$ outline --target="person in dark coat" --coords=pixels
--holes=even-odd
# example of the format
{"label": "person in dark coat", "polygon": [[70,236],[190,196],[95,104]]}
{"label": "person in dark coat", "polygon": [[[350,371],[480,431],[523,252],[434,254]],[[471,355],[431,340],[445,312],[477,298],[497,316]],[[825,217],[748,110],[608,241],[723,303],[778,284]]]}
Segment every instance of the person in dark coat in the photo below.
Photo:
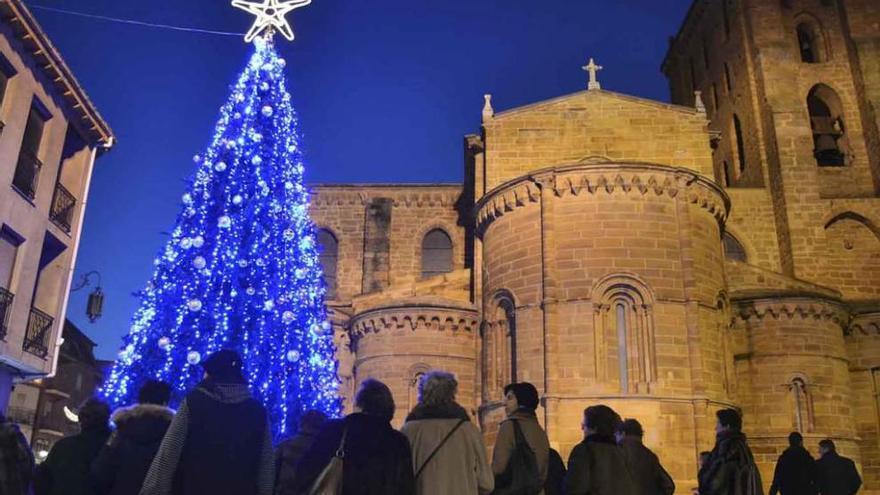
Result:
{"label": "person in dark coat", "polygon": [[322,429],[312,446],[297,466],[297,477],[294,489],[282,495],[305,494],[339,449],[344,430],[346,434],[344,451],[342,495],[380,495],[385,494],[412,495],[416,492],[410,447],[406,437],[401,433],[393,429],[390,423],[396,410],[390,389],[383,383],[373,379],[369,379],[363,382],[355,398],[355,412],[342,419],[329,421]]}
{"label": "person in dark coat", "polygon": [[705,468],[700,470],[699,479],[699,495],[763,495],[763,491],[760,474],[754,460],[752,453],[747,444],[745,436],[742,432],[742,419],[738,411],[731,409],[724,409],[716,412],[716,443]]}
{"label": "person in dark coat", "polygon": [[115,411],[111,420],[117,427],[109,441],[92,464],[91,473],[96,495],[127,495],[136,494],[140,491],[145,477],[174,416],[174,411],[167,407],[171,394],[171,388],[167,383],[150,379],[139,389],[138,404]]}
{"label": "person in dark coat", "polygon": [[565,464],[559,452],[552,448],[549,449],[548,462],[548,472],[544,487],[544,491],[545,495],[562,495],[564,492],[564,481],[566,473],[566,469]]}
{"label": "person in dark coat", "polygon": [[91,465],[112,433],[109,426],[110,408],[107,403],[94,398],[86,401],[78,413],[81,433],[60,440],[54,445],[45,461],[38,466],[35,484],[35,495],[92,495],[93,491],[89,473]]}
{"label": "person in dark coat", "polygon": [[328,419],[324,413],[316,410],[311,410],[305,412],[300,418],[298,431],[295,435],[279,444],[275,455],[276,479],[275,492],[280,494],[291,490],[294,484],[297,465],[302,458],[312,445],[319,432]]}
{"label": "person in dark coat", "polygon": [[264,407],[253,396],[247,386],[242,373],[242,359],[236,351],[221,350],[208,357],[203,364],[205,378],[189,393],[181,404],[150,467],[141,490],[141,495],[197,495],[214,494],[235,495],[271,495],[274,483],[274,467],[270,425]]}
{"label": "person in dark coat", "polygon": [[30,493],[30,486],[34,472],[34,458],[26,439],[16,424],[9,422],[4,415],[0,412],[0,494],[19,495],[26,495]]}
{"label": "person in dark coat", "polygon": [[824,439],[819,442],[820,459],[816,462],[817,482],[820,495],[854,495],[859,491],[862,481],[854,463],[851,459],[840,456],[837,452],[834,442],[830,439]]}
{"label": "person in dark coat", "polygon": [[620,417],[610,406],[598,405],[585,408],[582,426],[585,436],[584,440],[574,447],[569,458],[564,487],[566,495],[641,495],[631,474],[623,450],[617,445],[614,434],[617,425],[620,421]]}
{"label": "person in dark coat", "polygon": [[673,495],[675,491],[675,485],[671,477],[661,464],[657,455],[643,444],[644,431],[642,426],[636,419],[627,419],[618,425],[616,433],[616,440],[623,450],[639,493],[655,495]]}
{"label": "person in dark coat", "polygon": [[811,455],[803,446],[803,436],[797,432],[792,432],[789,436],[789,447],[780,456],[776,464],[773,481],[768,495],[776,495],[780,493],[784,495],[816,495],[817,491],[815,484],[815,462]]}

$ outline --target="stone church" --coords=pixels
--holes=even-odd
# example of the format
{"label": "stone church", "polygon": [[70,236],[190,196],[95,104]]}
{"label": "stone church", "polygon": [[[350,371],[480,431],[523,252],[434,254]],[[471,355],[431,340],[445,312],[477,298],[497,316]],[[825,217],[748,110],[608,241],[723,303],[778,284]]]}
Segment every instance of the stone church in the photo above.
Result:
{"label": "stone church", "polygon": [[418,399],[415,384],[422,373],[436,368],[455,372],[460,382],[459,401],[472,412],[490,447],[502,415],[502,386],[513,381],[531,381],[542,393],[539,417],[563,458],[582,437],[580,422],[584,407],[602,402],[646,425],[646,443],[657,451],[684,494],[696,484],[698,452],[712,448],[716,409],[738,407],[767,485],[790,431],[801,431],[815,456],[818,440],[828,437],[859,464],[869,493],[880,493],[880,92],[880,8],[876,0],[695,0],[661,65],[671,87],[671,105],[603,89],[592,62],[588,90],[496,113],[488,96],[479,132],[464,137],[464,184],[316,186],[312,214],[319,227],[346,397],[368,376],[385,381],[395,393],[398,425]]}

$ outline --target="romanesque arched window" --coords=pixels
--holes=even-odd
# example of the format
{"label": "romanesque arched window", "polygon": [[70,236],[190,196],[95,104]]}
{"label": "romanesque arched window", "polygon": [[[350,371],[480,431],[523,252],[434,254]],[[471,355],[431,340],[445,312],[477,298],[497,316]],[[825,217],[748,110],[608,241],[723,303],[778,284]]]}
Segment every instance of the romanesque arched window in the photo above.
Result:
{"label": "romanesque arched window", "polygon": [[824,40],[821,29],[816,21],[810,19],[799,22],[796,27],[796,34],[800,58],[802,62],[811,64],[825,62],[827,59]]}
{"label": "romanesque arched window", "polygon": [[747,163],[745,153],[744,140],[742,126],[739,118],[735,113],[733,116],[733,131],[735,139],[735,146],[734,150],[736,161],[738,167],[737,180],[746,172]]}
{"label": "romanesque arched window", "polygon": [[602,280],[593,290],[595,314],[594,322],[596,378],[599,383],[616,384],[620,393],[649,393],[652,385],[656,380],[656,345],[654,335],[653,312],[653,300],[649,289],[644,283],[630,275],[616,275]]}
{"label": "romanesque arched window", "polygon": [[451,272],[453,269],[453,244],[449,235],[443,229],[434,229],[427,233],[423,239],[422,244],[422,261],[421,266],[422,278],[426,278],[437,275]]}
{"label": "romanesque arched window", "polygon": [[799,376],[792,379],[789,384],[794,414],[794,426],[798,432],[805,433],[813,431],[814,422],[813,401],[811,392],[808,388],[806,379]]}
{"label": "romanesque arched window", "polygon": [[722,165],[723,172],[724,186],[729,188],[732,184],[732,174],[729,163],[726,159]]}
{"label": "romanesque arched window", "polygon": [[328,230],[324,229],[320,229],[317,234],[318,241],[320,248],[319,260],[322,267],[325,283],[327,287],[327,299],[334,299],[337,294],[337,273],[338,251],[338,242],[335,236]]}
{"label": "romanesque arched window", "polygon": [[814,145],[814,155],[818,166],[845,166],[849,145],[843,115],[842,103],[836,92],[824,84],[820,84],[813,87],[807,96],[807,105],[809,113]]}
{"label": "romanesque arched window", "polygon": [[502,290],[494,299],[484,326],[483,345],[484,377],[484,396],[489,400],[501,400],[503,387],[516,381],[517,376],[516,308],[512,295]]}
{"label": "romanesque arched window", "polygon": [[730,233],[725,232],[722,237],[722,244],[725,258],[732,261],[747,262],[747,255],[744,246],[734,237]]}

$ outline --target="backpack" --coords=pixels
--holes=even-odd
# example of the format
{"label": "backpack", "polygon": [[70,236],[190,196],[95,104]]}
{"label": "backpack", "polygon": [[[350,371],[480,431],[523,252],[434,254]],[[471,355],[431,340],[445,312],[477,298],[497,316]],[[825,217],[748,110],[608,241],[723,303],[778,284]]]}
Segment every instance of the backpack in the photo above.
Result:
{"label": "backpack", "polygon": [[515,445],[514,450],[503,473],[496,476],[494,495],[537,495],[544,489],[535,453],[528,444],[517,420],[512,420],[515,436]]}

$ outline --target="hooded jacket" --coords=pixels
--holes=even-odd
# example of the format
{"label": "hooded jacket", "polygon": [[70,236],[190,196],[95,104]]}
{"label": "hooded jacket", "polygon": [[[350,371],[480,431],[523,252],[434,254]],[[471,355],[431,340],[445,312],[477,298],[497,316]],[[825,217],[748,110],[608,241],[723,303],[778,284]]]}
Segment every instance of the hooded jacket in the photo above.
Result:
{"label": "hooded jacket", "polygon": [[[479,432],[464,409],[455,402],[441,406],[434,407],[421,405],[416,406],[408,416],[401,430],[409,441],[413,457],[412,468],[415,473],[424,465],[424,469],[416,481],[416,492],[420,495],[437,495],[450,494],[473,495],[491,492],[494,487],[494,479],[486,451]],[[431,454],[449,433],[462,421],[464,421],[428,463],[425,464]]]}
{"label": "hooded jacket", "polygon": [[613,436],[594,434],[588,436],[572,450],[569,458],[568,469],[565,481],[565,495],[642,495],[638,491],[622,449],[617,445]]}
{"label": "hooded jacket", "polygon": [[151,465],[141,490],[141,495],[201,495],[211,493],[222,493],[226,495],[270,495],[273,489],[274,469],[271,435],[265,408],[252,396],[245,383],[221,383],[208,378],[187,395],[174,418]]}
{"label": "hooded jacket", "polygon": [[92,465],[91,472],[96,495],[131,495],[139,492],[151,463],[174,416],[174,411],[164,406],[151,404],[137,404],[130,407],[118,409],[112,416],[112,422],[116,425],[117,429]]}
{"label": "hooded jacket", "polygon": [[308,451],[314,442],[321,428],[303,427],[297,432],[295,436],[284,441],[279,445],[276,451],[275,461],[276,471],[276,482],[275,493],[278,494],[288,493],[292,491],[295,484],[297,466],[299,462]]}
{"label": "hooded jacket", "polygon": [[26,440],[16,424],[5,421],[0,414],[0,493],[14,495],[25,495],[29,493],[29,486],[33,477],[34,465],[34,459]]}
{"label": "hooded jacket", "polygon": [[754,461],[753,456],[747,444],[745,435],[741,432],[727,431],[717,435],[716,444],[705,467],[699,472],[699,495],[762,495],[763,491],[760,475]]}

